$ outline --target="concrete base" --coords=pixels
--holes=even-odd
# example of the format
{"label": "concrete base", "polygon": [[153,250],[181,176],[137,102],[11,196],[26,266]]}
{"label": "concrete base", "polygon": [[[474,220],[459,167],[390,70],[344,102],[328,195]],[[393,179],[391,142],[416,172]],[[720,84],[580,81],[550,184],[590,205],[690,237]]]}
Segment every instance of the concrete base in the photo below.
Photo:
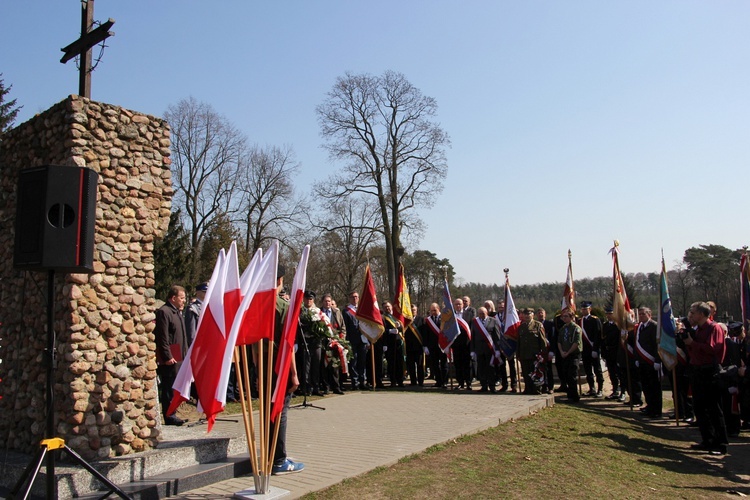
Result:
{"label": "concrete base", "polygon": [[284,497],[290,494],[289,490],[282,489],[277,487],[269,486],[267,493],[256,493],[254,488],[243,490],[234,494],[233,498],[238,499],[257,499],[270,500]]}

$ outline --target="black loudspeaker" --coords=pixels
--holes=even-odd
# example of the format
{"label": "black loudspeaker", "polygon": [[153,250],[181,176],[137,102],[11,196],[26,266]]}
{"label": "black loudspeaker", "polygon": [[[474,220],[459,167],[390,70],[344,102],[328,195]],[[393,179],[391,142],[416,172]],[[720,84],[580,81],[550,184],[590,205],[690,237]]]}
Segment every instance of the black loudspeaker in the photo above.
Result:
{"label": "black loudspeaker", "polygon": [[48,165],[19,171],[15,233],[14,267],[25,270],[52,270],[74,273],[93,272],[93,258],[95,215],[98,174],[90,168]]}

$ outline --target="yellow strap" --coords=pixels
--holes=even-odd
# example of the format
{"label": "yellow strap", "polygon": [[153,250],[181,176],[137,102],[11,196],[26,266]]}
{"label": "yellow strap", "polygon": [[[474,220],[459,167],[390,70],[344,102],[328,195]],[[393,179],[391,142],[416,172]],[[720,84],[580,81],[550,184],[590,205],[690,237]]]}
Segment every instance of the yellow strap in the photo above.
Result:
{"label": "yellow strap", "polygon": [[46,439],[41,441],[41,445],[46,446],[48,450],[53,450],[60,449],[65,447],[65,441],[61,438],[58,437]]}

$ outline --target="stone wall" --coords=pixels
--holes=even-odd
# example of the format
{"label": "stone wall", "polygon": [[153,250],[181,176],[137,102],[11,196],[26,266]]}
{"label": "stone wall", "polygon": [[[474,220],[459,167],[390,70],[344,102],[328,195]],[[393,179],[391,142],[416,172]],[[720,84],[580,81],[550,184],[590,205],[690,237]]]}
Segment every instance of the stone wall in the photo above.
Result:
{"label": "stone wall", "polygon": [[46,272],[17,272],[13,267],[16,186],[19,169],[48,164],[89,167],[99,173],[93,274],[57,274],[55,309],[56,351],[54,422],[57,436],[88,459],[127,454],[156,447],[160,427],[153,328],[155,315],[153,241],[167,230],[173,191],[171,187],[169,126],[161,119],[77,96],[71,96],[4,135],[0,146],[0,263],[0,396],[0,448],[28,452],[36,450],[46,428],[43,353],[46,342]]}

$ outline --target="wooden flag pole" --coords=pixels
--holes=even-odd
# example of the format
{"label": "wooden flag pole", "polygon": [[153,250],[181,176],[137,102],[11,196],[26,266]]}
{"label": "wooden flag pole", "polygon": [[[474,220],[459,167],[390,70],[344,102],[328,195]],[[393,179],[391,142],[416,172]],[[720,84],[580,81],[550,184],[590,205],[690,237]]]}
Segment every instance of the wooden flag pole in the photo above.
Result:
{"label": "wooden flag pole", "polygon": [[258,388],[259,424],[259,439],[260,465],[258,473],[263,479],[268,473],[267,464],[267,459],[268,451],[267,442],[265,438],[267,422],[265,418],[265,408],[266,404],[265,397],[265,380],[267,375],[264,369],[264,339],[256,344],[258,346],[256,364],[257,368]]}
{"label": "wooden flag pole", "polygon": [[679,417],[679,410],[677,390],[677,382],[676,369],[677,365],[676,363],[672,370],[672,374],[673,378],[672,382],[673,388],[673,394],[674,410],[675,422],[678,427],[680,426]]}
{"label": "wooden flag pole", "polygon": [[[248,446],[248,451],[250,455],[256,490],[260,487],[258,472],[258,457],[257,453],[252,404],[252,392],[250,384],[249,371],[246,348],[245,346],[235,346],[234,360],[237,377],[237,382],[239,389],[243,418]],[[244,389],[247,388],[247,393]]]}
{"label": "wooden flag pole", "polygon": [[267,464],[267,478],[269,478],[272,471],[273,456],[271,455],[275,442],[271,443],[271,421],[270,419],[271,407],[273,368],[273,357],[274,343],[273,339],[269,339],[268,344],[267,363],[267,377],[266,384],[267,384],[265,413],[266,425],[265,429],[266,435],[267,450],[269,454]]}

